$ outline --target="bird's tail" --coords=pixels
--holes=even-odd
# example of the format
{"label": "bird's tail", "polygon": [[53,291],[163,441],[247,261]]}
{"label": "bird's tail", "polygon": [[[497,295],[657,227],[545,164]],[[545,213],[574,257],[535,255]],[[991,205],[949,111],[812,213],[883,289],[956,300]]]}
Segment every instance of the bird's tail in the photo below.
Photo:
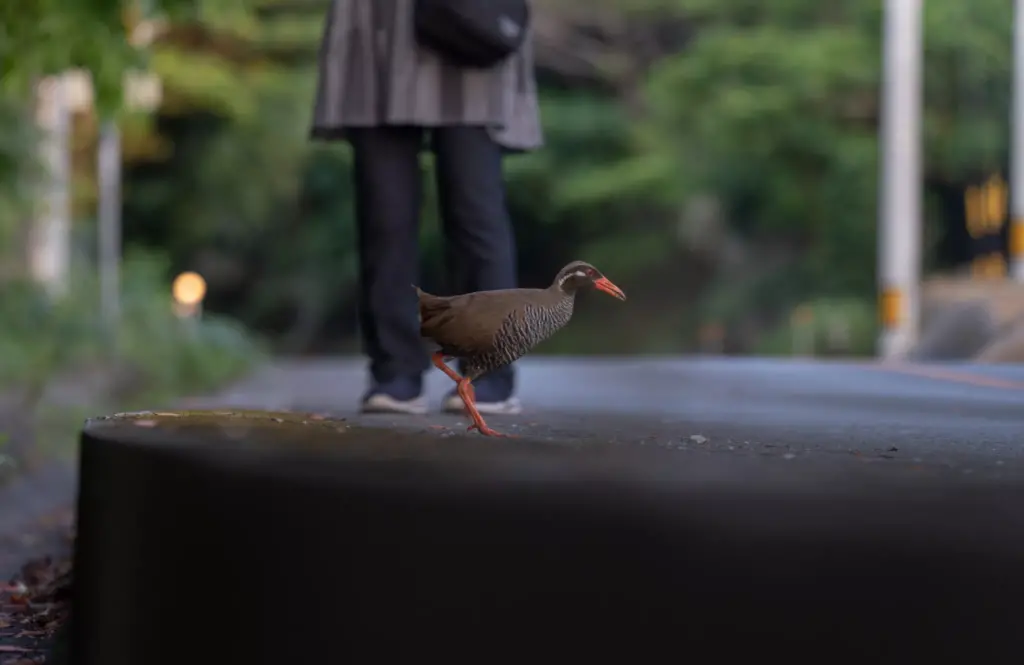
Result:
{"label": "bird's tail", "polygon": [[428,293],[419,287],[414,284],[413,287],[416,291],[416,295],[420,300],[420,302],[432,300],[439,299],[439,296],[437,296],[432,293]]}
{"label": "bird's tail", "polygon": [[428,293],[419,288],[417,285],[413,284],[413,288],[415,289],[421,306],[425,305],[434,305],[446,302],[448,299]]}
{"label": "bird's tail", "polygon": [[425,335],[440,314],[441,315],[448,311],[450,306],[450,299],[428,293],[419,288],[417,285],[413,284],[418,297],[418,308],[422,331]]}

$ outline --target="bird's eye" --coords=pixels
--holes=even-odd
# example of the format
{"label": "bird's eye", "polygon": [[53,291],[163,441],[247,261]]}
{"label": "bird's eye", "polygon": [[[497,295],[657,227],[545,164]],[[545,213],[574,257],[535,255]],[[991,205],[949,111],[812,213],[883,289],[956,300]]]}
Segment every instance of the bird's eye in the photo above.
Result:
{"label": "bird's eye", "polygon": [[589,268],[585,271],[587,276],[592,278],[597,276],[597,271],[591,268]]}

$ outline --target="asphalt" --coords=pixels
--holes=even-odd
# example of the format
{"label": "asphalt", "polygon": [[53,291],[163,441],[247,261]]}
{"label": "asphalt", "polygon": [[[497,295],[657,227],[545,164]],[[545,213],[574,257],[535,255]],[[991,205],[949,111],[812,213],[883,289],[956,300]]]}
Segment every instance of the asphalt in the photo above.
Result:
{"label": "asphalt", "polygon": [[[694,459],[713,458],[717,469],[736,461],[736,468],[778,460],[803,470],[868,466],[889,472],[981,478],[1024,477],[1024,365],[992,366],[962,364],[896,365],[862,362],[706,357],[559,358],[540,356],[519,362],[518,386],[525,413],[519,416],[489,416],[488,423],[495,429],[521,437],[578,445],[613,443],[671,449]],[[366,382],[363,362],[356,359],[306,359],[280,362],[227,393],[195,404],[309,411],[341,416],[367,426],[419,431],[432,436],[449,436],[466,428],[468,419],[434,412],[426,416],[357,415],[355,409]],[[427,389],[435,411],[452,383],[439,372],[430,372]]]}

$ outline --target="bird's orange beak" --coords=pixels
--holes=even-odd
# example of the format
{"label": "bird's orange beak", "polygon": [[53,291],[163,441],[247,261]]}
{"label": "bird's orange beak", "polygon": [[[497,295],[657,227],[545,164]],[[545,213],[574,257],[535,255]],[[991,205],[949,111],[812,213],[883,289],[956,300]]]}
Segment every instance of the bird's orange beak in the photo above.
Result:
{"label": "bird's orange beak", "polygon": [[593,282],[594,287],[616,298],[624,301],[626,300],[626,296],[622,290],[605,277],[601,277]]}

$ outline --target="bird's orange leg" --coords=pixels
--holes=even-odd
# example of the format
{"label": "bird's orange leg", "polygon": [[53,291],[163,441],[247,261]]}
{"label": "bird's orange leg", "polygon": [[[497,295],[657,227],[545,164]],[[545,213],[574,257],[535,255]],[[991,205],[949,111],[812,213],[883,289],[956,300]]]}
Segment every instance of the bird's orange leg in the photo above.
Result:
{"label": "bird's orange leg", "polygon": [[508,435],[497,432],[488,426],[475,406],[475,392],[470,379],[460,376],[445,363],[443,354],[439,352],[431,355],[432,363],[450,378],[457,383],[457,391],[465,406],[466,413],[473,421],[473,425],[469,426],[468,431],[475,429],[488,436],[505,437],[512,438],[512,435]]}
{"label": "bird's orange leg", "polygon": [[511,435],[502,434],[492,429],[488,426],[475,406],[474,392],[469,378],[462,378],[458,384],[457,390],[465,405],[469,416],[473,419],[473,423],[466,431],[478,430],[483,435],[490,436],[512,438]]}
{"label": "bird's orange leg", "polygon": [[462,377],[460,376],[445,363],[443,354],[439,352],[432,354],[431,358],[434,365],[441,370],[450,378],[457,383],[461,381]]}
{"label": "bird's orange leg", "polygon": [[[445,363],[443,354],[439,352],[431,355],[433,364],[444,372],[448,376],[457,383],[461,382],[463,377],[460,376]],[[475,392],[470,382],[468,389],[471,401],[475,401]],[[472,415],[467,404],[465,411],[466,415],[472,418]],[[462,394],[460,391],[460,398]],[[465,400],[463,400],[465,405]]]}

